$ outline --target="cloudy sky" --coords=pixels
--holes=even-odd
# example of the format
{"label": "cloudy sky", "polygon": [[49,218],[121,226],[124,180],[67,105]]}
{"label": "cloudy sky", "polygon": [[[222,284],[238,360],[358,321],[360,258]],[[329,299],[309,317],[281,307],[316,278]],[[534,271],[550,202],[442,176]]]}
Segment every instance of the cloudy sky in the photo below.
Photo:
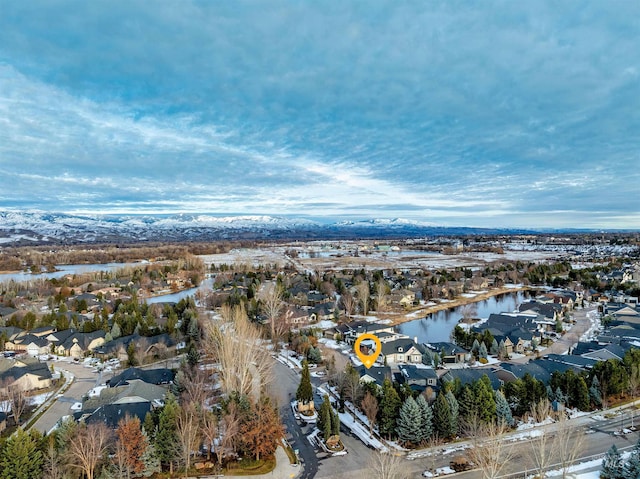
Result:
{"label": "cloudy sky", "polygon": [[62,0],[0,1],[0,209],[87,213],[188,213],[293,215],[332,219],[407,218],[443,225],[478,226],[640,228],[640,1],[485,1],[321,1]]}

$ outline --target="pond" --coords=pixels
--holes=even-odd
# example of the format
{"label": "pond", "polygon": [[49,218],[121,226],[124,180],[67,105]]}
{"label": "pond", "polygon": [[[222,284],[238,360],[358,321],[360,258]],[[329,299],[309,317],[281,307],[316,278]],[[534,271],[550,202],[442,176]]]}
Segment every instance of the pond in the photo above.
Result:
{"label": "pond", "polygon": [[[462,316],[462,310],[463,306],[453,308],[430,314],[425,318],[413,320],[399,325],[396,328],[399,332],[413,338],[417,337],[418,343],[433,342],[441,342],[450,341],[450,335],[454,328],[458,323]],[[520,291],[498,295],[472,304],[476,307],[476,312],[475,316],[479,318],[487,318],[491,313],[510,312],[515,311],[520,304],[531,296],[530,291]]]}
{"label": "pond", "polygon": [[208,277],[197,287],[188,289],[173,293],[147,298],[145,300],[148,304],[170,302],[176,303],[185,298],[189,296],[194,296],[198,290],[210,290],[213,286],[214,281],[213,277]]}
{"label": "pond", "polygon": [[51,272],[46,272],[34,274],[29,272],[24,272],[6,273],[0,274],[0,283],[7,282],[13,280],[17,282],[23,282],[32,281],[38,279],[46,279],[59,278],[71,274],[79,274],[102,271],[112,271],[129,266],[138,266],[143,263],[107,263],[103,264],[87,264],[65,265],[56,265],[57,271]]}

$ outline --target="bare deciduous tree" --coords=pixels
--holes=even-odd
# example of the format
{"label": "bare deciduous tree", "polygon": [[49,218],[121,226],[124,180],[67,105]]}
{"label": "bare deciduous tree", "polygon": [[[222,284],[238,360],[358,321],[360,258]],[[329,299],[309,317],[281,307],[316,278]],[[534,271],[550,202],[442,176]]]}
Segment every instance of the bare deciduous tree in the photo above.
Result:
{"label": "bare deciduous tree", "polygon": [[56,442],[54,434],[46,437],[46,447],[43,453],[43,479],[62,479],[65,477],[64,470],[64,462],[61,454],[56,447]]}
{"label": "bare deciduous tree", "polygon": [[[529,440],[531,451],[530,458],[533,466],[539,477],[544,477],[546,471],[553,460],[555,455],[555,447],[551,432],[548,428],[543,427],[535,429],[536,435]],[[549,402],[546,398],[533,405],[530,413],[534,423],[541,423],[550,417],[552,410]]]}
{"label": "bare deciduous tree", "polygon": [[235,402],[230,402],[227,407],[227,411],[222,417],[219,425],[220,429],[221,442],[218,452],[217,450],[218,463],[222,464],[222,459],[225,455],[229,455],[235,451],[239,439],[240,431],[240,417]]}
{"label": "bare deciduous tree", "polygon": [[373,434],[373,428],[375,424],[376,419],[379,408],[377,399],[369,392],[367,391],[361,403],[361,407],[367,418],[369,422],[369,430],[371,437]]}
{"label": "bare deciduous tree", "polygon": [[409,477],[408,473],[402,463],[403,461],[402,457],[387,453],[374,452],[371,456],[368,469],[371,479],[406,479]]}
{"label": "bare deciduous tree", "polygon": [[465,426],[467,436],[471,438],[472,445],[468,450],[469,457],[481,470],[483,475],[483,479],[494,479],[499,476],[505,466],[509,463],[515,452],[512,445],[508,444],[502,436],[508,429],[508,426],[502,422],[494,423],[485,423],[476,417],[471,419]]}
{"label": "bare deciduous tree", "polygon": [[341,295],[340,300],[347,316],[349,320],[354,313],[356,308],[356,300],[350,292],[346,291]]}
{"label": "bare deciduous tree", "polygon": [[564,479],[568,476],[570,467],[578,458],[583,451],[585,437],[584,430],[572,426],[564,414],[561,414],[555,426],[556,432],[554,443],[554,448],[559,459],[558,461],[561,467],[562,477]]}
{"label": "bare deciduous tree", "polygon": [[13,386],[8,388],[8,398],[11,408],[12,413],[16,424],[20,424],[20,419],[29,404],[29,400],[22,386],[18,385]]}
{"label": "bare deciduous tree", "polygon": [[364,279],[355,286],[357,293],[362,309],[362,313],[367,316],[368,313],[370,293],[369,284],[368,280]]}
{"label": "bare deciduous tree", "polygon": [[214,451],[219,457],[220,453],[216,449],[216,440],[218,439],[220,432],[218,417],[213,412],[207,411],[203,411],[200,421],[201,434],[206,441],[207,447],[207,460],[211,460],[211,452]]}
{"label": "bare deciduous tree", "polygon": [[107,426],[102,423],[93,423],[87,426],[83,425],[79,426],[73,439],[69,442],[67,452],[68,458],[68,462],[72,468],[79,469],[86,477],[86,479],[93,479],[96,468],[105,456],[112,436],[111,431]]}
{"label": "bare deciduous tree", "polygon": [[208,373],[196,367],[187,367],[183,372],[183,380],[181,384],[185,388],[181,395],[181,396],[185,404],[193,404],[202,406],[206,403],[210,393],[209,389],[210,379]]}
{"label": "bare deciduous tree", "polygon": [[240,305],[223,312],[223,320],[214,323],[212,322],[206,323],[204,335],[205,349],[211,352],[212,356],[220,365],[219,375],[220,375],[222,391],[227,394],[235,391],[255,398],[259,397],[261,386],[269,382],[271,375],[271,368],[272,362],[268,356],[268,352],[263,343],[259,329],[248,321],[244,308]]}
{"label": "bare deciduous tree", "polygon": [[461,309],[462,317],[462,321],[465,323],[469,323],[472,319],[477,317],[477,307],[475,304],[471,303],[471,304],[464,305]]}
{"label": "bare deciduous tree", "polygon": [[387,290],[387,285],[386,281],[381,277],[376,284],[376,310],[380,312],[384,311],[386,307],[388,295]]}
{"label": "bare deciduous tree", "polygon": [[281,290],[276,282],[272,282],[263,286],[259,293],[258,297],[262,304],[262,308],[269,322],[272,342],[276,345],[279,337],[279,333],[281,329],[283,303]]}
{"label": "bare deciduous tree", "polygon": [[199,416],[197,412],[194,404],[188,404],[182,407],[176,421],[176,431],[179,442],[182,463],[184,464],[185,470],[185,476],[187,478],[191,463],[192,452],[198,449],[200,434]]}

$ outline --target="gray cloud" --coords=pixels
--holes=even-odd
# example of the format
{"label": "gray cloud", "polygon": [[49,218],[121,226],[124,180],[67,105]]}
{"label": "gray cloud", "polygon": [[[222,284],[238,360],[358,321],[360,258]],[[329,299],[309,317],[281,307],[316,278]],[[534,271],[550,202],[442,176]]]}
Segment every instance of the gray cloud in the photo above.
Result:
{"label": "gray cloud", "polygon": [[456,224],[480,221],[483,213],[492,226],[524,221],[542,224],[559,221],[550,211],[575,211],[557,215],[567,221],[640,226],[637,220],[640,110],[640,32],[634,22],[640,13],[640,5],[630,2],[597,3],[571,2],[487,2],[473,4],[453,2],[294,3],[275,0],[222,3],[190,1],[149,3],[140,1],[90,2],[71,1],[11,2],[4,5],[0,26],[0,180],[15,190],[0,197],[4,205],[71,210],[145,207],[180,211],[289,212],[303,210],[316,214],[406,215]]}

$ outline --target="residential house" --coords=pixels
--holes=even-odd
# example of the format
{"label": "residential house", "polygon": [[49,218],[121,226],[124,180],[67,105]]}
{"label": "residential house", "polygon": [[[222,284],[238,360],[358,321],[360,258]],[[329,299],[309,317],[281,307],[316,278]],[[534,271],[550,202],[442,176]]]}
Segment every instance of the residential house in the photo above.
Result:
{"label": "residential house", "polygon": [[0,434],[6,429],[7,425],[7,414],[4,412],[0,412]]}
{"label": "residential house", "polygon": [[98,423],[103,423],[108,427],[112,429],[117,428],[120,421],[127,417],[132,418],[137,417],[143,424],[146,415],[153,410],[153,406],[152,402],[143,398],[135,396],[121,398],[112,404],[108,404],[99,407],[93,411],[84,411],[74,414],[74,418],[83,421],[87,424]]}
{"label": "residential house", "polygon": [[[46,363],[42,363],[36,360],[24,360],[0,359],[0,384],[4,388],[21,388],[25,391],[30,391],[48,388],[51,386],[52,375]],[[0,393],[5,391],[0,388]]]}
{"label": "residential house", "polygon": [[36,328],[30,330],[29,333],[35,336],[40,337],[45,337],[55,332],[56,330],[54,326],[44,326]]}
{"label": "residential house", "polygon": [[0,320],[4,320],[9,319],[12,315],[18,311],[16,308],[9,307],[5,306],[0,306]]}
{"label": "residential house", "polygon": [[335,306],[335,302],[325,302],[317,305],[311,309],[309,317],[312,322],[324,320],[331,320],[334,318]]}
{"label": "residential house", "polygon": [[139,380],[149,384],[160,385],[170,384],[173,380],[176,374],[171,370],[166,368],[144,369],[130,367],[105,382],[110,387],[116,387],[128,384],[132,381]]}
{"label": "residential house", "polygon": [[471,356],[470,352],[459,346],[454,343],[446,342],[435,342],[431,343],[425,343],[425,346],[430,350],[432,354],[436,353],[439,355],[441,363],[450,364],[461,364],[467,362]]}
{"label": "residential house", "polygon": [[98,330],[90,333],[76,332],[67,337],[62,343],[55,346],[56,353],[60,355],[80,358],[84,356],[94,349],[104,344],[105,340],[105,332],[102,330]]}
{"label": "residential house", "polygon": [[549,354],[543,357],[545,359],[562,363],[569,365],[577,369],[588,370],[592,368],[599,360],[575,355],[571,354]]}
{"label": "residential house", "polygon": [[137,353],[144,357],[137,359],[142,360],[147,357],[151,357],[160,358],[175,350],[176,346],[175,342],[168,334],[164,333],[159,335],[147,337],[136,334],[118,338],[103,344],[93,349],[94,355],[103,359],[106,359],[111,357],[116,358],[123,362],[128,360],[128,354],[127,350],[131,342],[135,345]]}
{"label": "residential house", "polygon": [[459,369],[449,369],[441,378],[441,382],[444,384],[454,382],[457,378],[462,385],[470,384],[480,379],[485,375],[489,378],[492,388],[495,390],[499,389],[503,383],[492,368],[461,368]]}
{"label": "residential house", "polygon": [[433,368],[415,365],[398,365],[399,373],[397,377],[400,384],[406,383],[414,390],[422,392],[429,387],[436,393],[438,389],[438,376]]}
{"label": "residential house", "polygon": [[402,338],[394,340],[383,342],[381,355],[387,363],[396,364],[408,363],[417,364],[422,364],[423,354],[424,350],[422,346],[418,345],[413,339],[407,338]]}
{"label": "residential house", "polygon": [[36,336],[32,334],[27,334],[21,338],[20,349],[24,350],[28,355],[32,356],[36,356],[43,355],[49,353],[50,347],[49,342],[45,338]]}
{"label": "residential house", "polygon": [[555,361],[545,360],[541,359],[528,362],[527,364],[501,363],[501,368],[496,370],[496,374],[503,382],[510,382],[523,377],[528,373],[532,377],[547,384],[549,381],[553,372],[564,372],[570,369],[577,369],[570,365]]}
{"label": "residential house", "polygon": [[380,387],[382,387],[384,380],[387,379],[392,380],[391,368],[387,366],[372,366],[371,368],[367,368],[364,366],[360,366],[355,368],[359,372],[361,382],[369,383],[373,382]]}

